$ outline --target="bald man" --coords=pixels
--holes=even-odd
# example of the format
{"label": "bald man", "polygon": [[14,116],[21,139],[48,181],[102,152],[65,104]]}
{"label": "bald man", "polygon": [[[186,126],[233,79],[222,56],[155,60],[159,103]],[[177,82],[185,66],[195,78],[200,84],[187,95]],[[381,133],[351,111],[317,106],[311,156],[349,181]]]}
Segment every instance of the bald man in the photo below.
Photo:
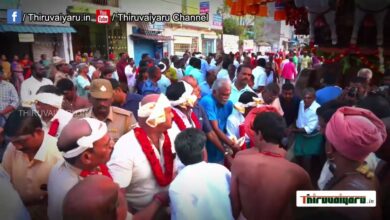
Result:
{"label": "bald man", "polygon": [[[139,126],[122,136],[115,145],[113,153],[108,165],[114,181],[121,187],[126,194],[126,198],[129,204],[134,210],[139,211],[148,206],[152,201],[155,194],[162,191],[167,191],[169,185],[173,178],[173,174],[175,170],[173,162],[174,160],[172,152],[173,140],[168,137],[167,130],[171,128],[172,124],[171,108],[169,100],[162,94],[152,94],[144,97],[141,102],[141,105],[138,111]],[[164,167],[160,167],[162,163]]]}
{"label": "bald man", "polygon": [[93,118],[86,118],[82,119],[73,119],[63,130],[58,140],[58,149],[63,152],[63,157],[65,161],[58,162],[51,171],[48,182],[48,215],[51,220],[62,220],[62,208],[63,200],[67,192],[75,185],[89,175],[105,175],[111,178],[108,169],[105,165],[109,159],[112,151],[113,143],[108,133],[107,127],[105,123]]}

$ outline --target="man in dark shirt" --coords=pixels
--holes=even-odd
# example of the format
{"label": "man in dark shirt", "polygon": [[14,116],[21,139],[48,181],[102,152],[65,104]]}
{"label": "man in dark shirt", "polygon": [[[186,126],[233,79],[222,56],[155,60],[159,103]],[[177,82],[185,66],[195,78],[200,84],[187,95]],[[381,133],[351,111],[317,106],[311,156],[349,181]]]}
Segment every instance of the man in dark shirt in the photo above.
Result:
{"label": "man in dark shirt", "polygon": [[298,116],[298,114],[300,99],[296,96],[294,94],[294,85],[290,83],[287,83],[282,86],[282,93],[280,97],[280,103],[282,108],[284,112],[284,117],[286,121],[287,126],[289,127],[290,125],[294,124]]}
{"label": "man in dark shirt", "polygon": [[134,93],[130,93],[128,92],[128,88],[125,84],[121,84],[115,79],[110,79],[111,84],[114,90],[113,103],[113,105],[122,108],[131,112],[132,112],[138,122],[138,114],[139,104],[143,97],[141,95]]}

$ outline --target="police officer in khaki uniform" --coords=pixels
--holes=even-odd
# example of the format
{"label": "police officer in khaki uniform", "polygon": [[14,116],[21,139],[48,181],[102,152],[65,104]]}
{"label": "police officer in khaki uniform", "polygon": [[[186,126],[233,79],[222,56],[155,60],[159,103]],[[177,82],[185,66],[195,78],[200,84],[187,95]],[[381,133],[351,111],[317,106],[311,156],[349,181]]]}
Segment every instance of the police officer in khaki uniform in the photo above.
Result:
{"label": "police officer in khaki uniform", "polygon": [[92,107],[75,111],[73,115],[74,118],[79,118],[90,117],[95,118],[101,121],[106,122],[108,129],[109,134],[113,141],[115,142],[123,135],[129,131],[136,126],[137,122],[132,112],[116,107],[112,106],[113,96],[113,89],[111,84],[109,80],[103,79],[94,79],[91,84],[90,88],[90,92],[89,99],[92,105]]}

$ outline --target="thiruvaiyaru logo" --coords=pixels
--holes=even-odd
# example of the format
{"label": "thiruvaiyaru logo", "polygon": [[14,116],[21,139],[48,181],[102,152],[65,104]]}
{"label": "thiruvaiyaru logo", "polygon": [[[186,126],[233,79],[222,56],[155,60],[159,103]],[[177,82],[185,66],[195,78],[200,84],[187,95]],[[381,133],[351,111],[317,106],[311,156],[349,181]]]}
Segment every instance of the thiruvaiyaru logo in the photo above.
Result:
{"label": "thiruvaiyaru logo", "polygon": [[296,201],[297,207],[376,207],[376,191],[297,191],[296,196]]}
{"label": "thiruvaiyaru logo", "polygon": [[7,24],[20,24],[22,20],[22,11],[17,9],[8,9],[7,12]]}

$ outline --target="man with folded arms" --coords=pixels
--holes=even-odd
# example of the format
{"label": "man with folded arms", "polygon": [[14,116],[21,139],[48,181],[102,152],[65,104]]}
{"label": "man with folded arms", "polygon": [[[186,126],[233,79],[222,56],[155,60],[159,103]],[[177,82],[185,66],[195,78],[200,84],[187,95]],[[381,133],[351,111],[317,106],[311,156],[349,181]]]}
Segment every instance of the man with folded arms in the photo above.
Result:
{"label": "man with folded arms", "polygon": [[[172,113],[170,103],[164,94],[152,94],[144,97],[141,102],[138,112],[139,126],[124,135],[116,142],[111,159],[108,163],[109,169],[114,181],[119,185],[126,194],[127,201],[134,210],[136,212],[146,208],[153,200],[155,194],[162,191],[166,191],[173,178],[175,170],[172,149],[173,142],[166,131],[172,127]],[[167,213],[160,212],[162,215]]]}

